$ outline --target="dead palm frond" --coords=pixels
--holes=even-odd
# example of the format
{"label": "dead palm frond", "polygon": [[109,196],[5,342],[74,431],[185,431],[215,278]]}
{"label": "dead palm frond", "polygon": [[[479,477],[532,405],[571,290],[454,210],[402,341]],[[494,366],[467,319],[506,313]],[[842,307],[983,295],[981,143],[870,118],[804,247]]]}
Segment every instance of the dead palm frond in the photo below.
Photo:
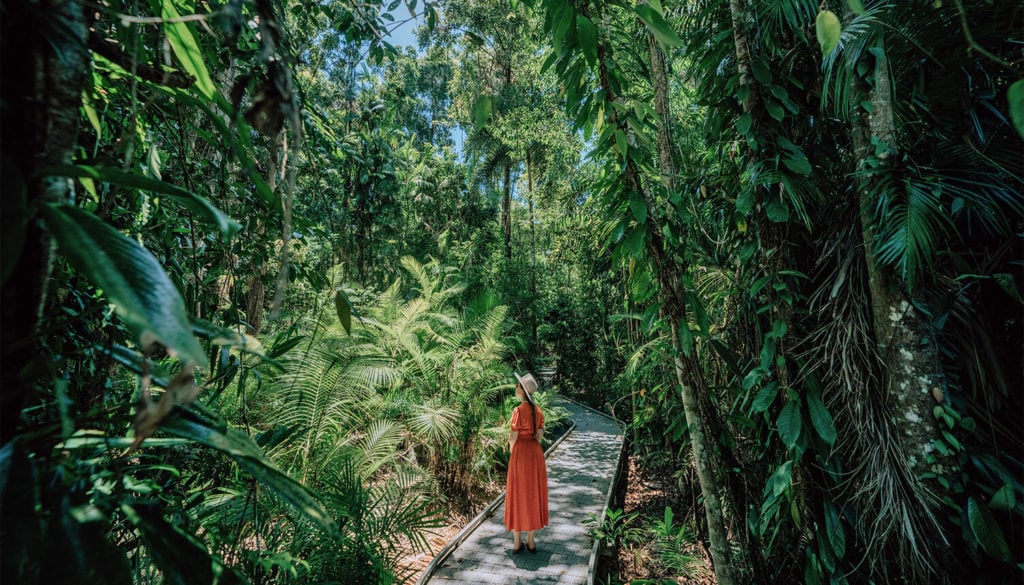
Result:
{"label": "dead palm frond", "polygon": [[850,504],[849,509],[858,511],[849,518],[864,549],[863,559],[893,559],[889,562],[875,562],[867,569],[889,580],[899,577],[889,572],[895,567],[919,581],[927,579],[939,565],[935,546],[945,539],[941,523],[934,515],[935,497],[917,478],[910,463],[911,457],[901,449],[900,428],[884,394],[886,383],[882,358],[876,353],[863,258],[856,245],[858,238],[855,227],[847,224],[845,228],[833,232],[822,243],[815,289],[809,300],[811,313],[817,315],[818,326],[809,332],[797,348],[808,369],[803,375],[813,375],[822,381],[822,398],[835,420],[837,433],[836,453],[841,455],[845,466],[834,495],[837,501]]}

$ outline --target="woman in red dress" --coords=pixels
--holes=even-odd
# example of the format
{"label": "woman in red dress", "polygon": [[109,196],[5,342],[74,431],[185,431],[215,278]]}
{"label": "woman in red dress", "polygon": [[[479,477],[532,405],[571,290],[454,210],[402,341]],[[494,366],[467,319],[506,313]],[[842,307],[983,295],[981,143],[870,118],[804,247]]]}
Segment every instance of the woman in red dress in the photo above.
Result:
{"label": "woman in red dress", "polygon": [[530,374],[521,377],[517,374],[516,396],[522,401],[513,411],[509,441],[511,450],[508,471],[505,507],[505,527],[514,533],[513,554],[519,553],[523,548],[521,533],[527,532],[526,548],[532,553],[536,552],[535,531],[548,525],[548,496],[546,467],[543,450],[540,443],[544,427],[544,415],[534,402],[532,394],[537,388],[536,379]]}

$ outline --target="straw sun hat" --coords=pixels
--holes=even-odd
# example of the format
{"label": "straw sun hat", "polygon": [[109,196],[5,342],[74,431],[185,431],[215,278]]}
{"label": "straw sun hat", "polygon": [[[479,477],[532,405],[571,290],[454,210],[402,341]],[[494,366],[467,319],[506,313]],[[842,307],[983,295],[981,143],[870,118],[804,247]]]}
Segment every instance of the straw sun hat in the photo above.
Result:
{"label": "straw sun hat", "polygon": [[514,372],[514,374],[520,384],[526,393],[527,400],[532,404],[533,400],[532,394],[537,391],[538,385],[532,374],[528,373],[522,376]]}

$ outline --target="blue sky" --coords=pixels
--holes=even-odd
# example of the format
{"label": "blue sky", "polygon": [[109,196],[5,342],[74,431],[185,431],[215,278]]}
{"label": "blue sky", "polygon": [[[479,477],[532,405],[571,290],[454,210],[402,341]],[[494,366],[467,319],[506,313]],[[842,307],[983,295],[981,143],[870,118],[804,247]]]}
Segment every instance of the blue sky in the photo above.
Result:
{"label": "blue sky", "polygon": [[[395,46],[402,46],[404,45],[416,47],[415,29],[419,23],[417,18],[404,23],[400,26],[390,31],[388,42]],[[395,17],[395,22],[402,22],[409,19],[410,15],[406,7],[403,5],[390,13]]]}

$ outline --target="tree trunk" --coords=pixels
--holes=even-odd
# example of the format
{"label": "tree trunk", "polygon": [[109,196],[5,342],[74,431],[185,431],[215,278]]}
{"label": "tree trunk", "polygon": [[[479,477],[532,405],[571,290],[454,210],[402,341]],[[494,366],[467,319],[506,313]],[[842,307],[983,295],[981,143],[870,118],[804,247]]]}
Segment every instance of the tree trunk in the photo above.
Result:
{"label": "tree trunk", "polygon": [[[714,450],[709,450],[703,434],[703,420],[700,409],[699,392],[707,392],[708,388],[699,366],[685,352],[679,338],[679,327],[689,327],[686,318],[686,299],[679,287],[682,280],[679,276],[680,268],[671,257],[666,257],[666,248],[662,239],[662,229],[657,220],[657,207],[649,193],[644,190],[640,172],[633,160],[627,157],[625,175],[626,188],[642,196],[647,206],[646,237],[648,253],[654,261],[660,295],[665,300],[664,313],[671,326],[676,380],[679,386],[701,492],[705,498],[705,511],[708,521],[708,537],[711,543],[711,552],[719,585],[732,585],[736,582],[720,495],[719,483],[714,470],[717,461]],[[663,59],[655,59],[662,63],[659,76],[659,86],[655,87],[655,103],[660,103],[666,135],[669,127],[668,90]],[[665,167],[661,173],[668,176],[667,186],[672,187],[676,169],[672,159],[671,140],[666,136],[657,141],[666,148],[658,152]],[[598,60],[601,71],[601,82],[609,103],[617,98],[610,86],[604,63],[604,46],[598,45]],[[617,124],[617,117],[612,113],[612,122]],[[657,98],[657,92],[664,94]]]}
{"label": "tree trunk", "polygon": [[[90,56],[86,48],[88,29],[85,8],[77,1],[50,0],[37,2],[15,1],[4,4],[2,65],[4,73],[2,98],[5,105],[2,123],[2,153],[4,158],[5,212],[16,194],[8,191],[8,184],[24,180],[25,217],[4,217],[4,230],[24,230],[20,254],[0,293],[2,300],[2,361],[0,365],[0,385],[3,389],[0,440],[5,443],[16,433],[24,394],[33,381],[20,378],[21,370],[41,353],[36,340],[52,266],[54,247],[51,236],[36,215],[41,204],[68,202],[71,182],[65,178],[34,176],[37,169],[48,166],[69,164],[77,141],[84,79],[89,70]],[[50,23],[46,34],[25,24],[44,18]],[[15,252],[5,248],[4,256]]]}
{"label": "tree trunk", "polygon": [[[536,276],[536,231],[534,217],[533,182],[532,179],[532,160],[529,151],[526,157],[526,165],[528,189],[529,222],[530,224],[530,255],[531,259],[530,280],[530,285],[531,299],[537,299]],[[532,347],[536,348],[537,344],[537,336],[538,320],[536,314],[531,311],[530,316],[532,338],[531,336]]]}
{"label": "tree trunk", "polygon": [[511,164],[506,164],[504,171],[503,193],[502,204],[502,224],[504,239],[504,248],[506,260],[510,261],[512,257],[511,244]]}
{"label": "tree trunk", "polygon": [[[877,202],[872,177],[859,179],[858,189],[862,238],[876,350],[885,368],[880,395],[888,398],[879,411],[884,419],[875,423],[888,429],[887,434],[896,444],[883,446],[900,456],[884,458],[896,470],[866,470],[899,478],[902,484],[894,492],[900,499],[898,506],[908,511],[909,517],[887,536],[899,556],[890,562],[909,566],[906,571],[909,582],[927,582],[941,570],[943,559],[950,559],[953,552],[945,535],[950,528],[942,526],[940,503],[932,492],[942,495],[946,490],[936,483],[925,486],[919,478],[927,470],[926,457],[935,456],[933,441],[941,438],[932,410],[943,398],[944,381],[938,347],[927,317],[913,306],[905,285],[882,269],[876,254],[876,227],[873,215]],[[882,154],[883,161],[898,149],[892,90],[886,57],[875,58],[873,90],[855,76],[852,89],[855,94],[870,91],[872,112],[869,116],[857,108],[852,116],[851,133],[858,170],[865,168],[865,163],[875,152],[871,136],[888,145],[889,155]],[[950,457],[942,463],[950,466],[955,463]],[[865,436],[864,442],[876,440]]]}

